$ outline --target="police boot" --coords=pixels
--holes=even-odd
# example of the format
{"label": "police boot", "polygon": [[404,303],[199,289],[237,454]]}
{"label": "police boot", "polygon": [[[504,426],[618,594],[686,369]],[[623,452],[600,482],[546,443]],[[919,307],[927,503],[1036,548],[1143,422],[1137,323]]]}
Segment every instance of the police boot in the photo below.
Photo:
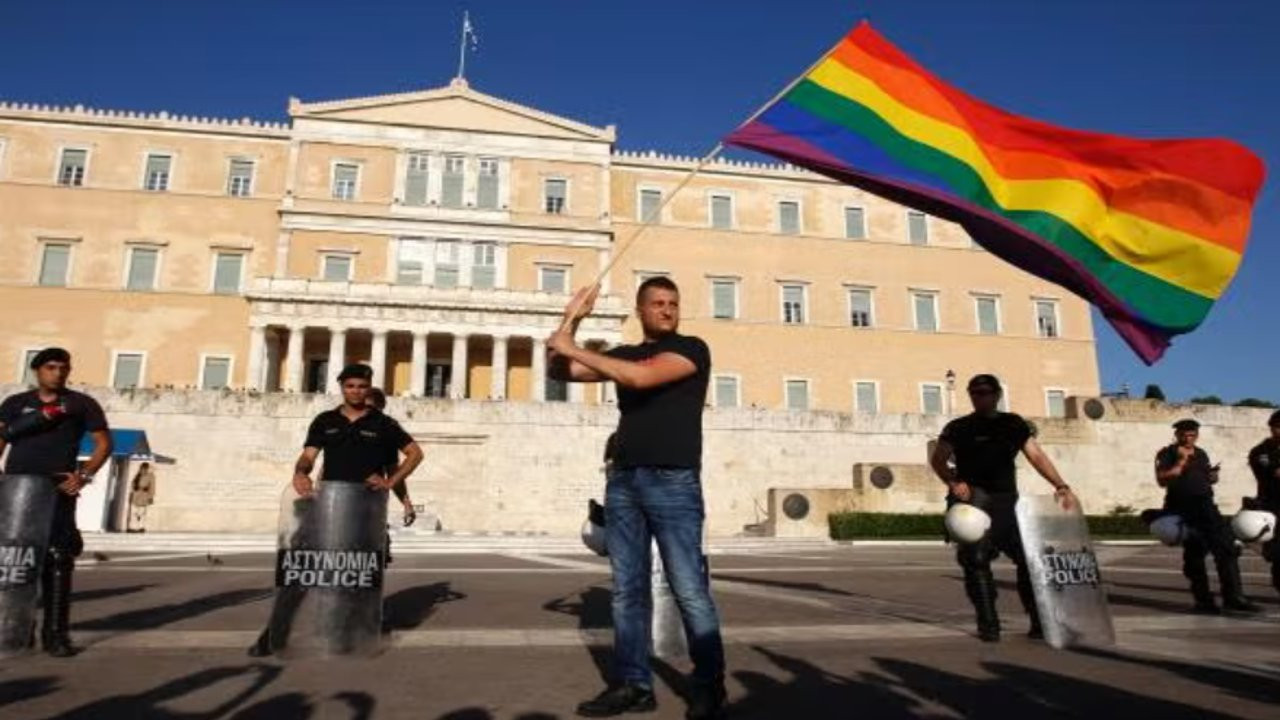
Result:
{"label": "police boot", "polygon": [[1031,639],[1043,639],[1044,635],[1033,588],[1031,584],[1029,575],[1023,572],[1019,572],[1017,580],[1017,589],[1021,603],[1030,620],[1030,624],[1027,636]]}
{"label": "police boot", "polygon": [[983,569],[965,569],[966,590],[976,612],[978,638],[985,642],[998,642],[1000,638],[1000,623],[996,608],[996,591],[994,579],[989,568]]}
{"label": "police boot", "polygon": [[1233,556],[1229,562],[1219,563],[1218,568],[1223,608],[1231,611],[1247,613],[1256,613],[1261,611],[1260,607],[1252,602],[1244,595],[1242,578],[1238,562]]}
{"label": "police boot", "polygon": [[1220,611],[1214,599],[1209,583],[1207,573],[1202,572],[1198,573],[1187,573],[1191,586],[1191,590],[1194,600],[1192,612],[1197,614],[1218,615]]}
{"label": "police boot", "polygon": [[69,635],[69,619],[71,600],[72,575],[74,567],[74,557],[64,550],[50,550],[42,577],[43,603],[43,620],[41,638],[44,651],[49,655],[55,657],[70,657],[78,653],[79,649],[72,644]]}

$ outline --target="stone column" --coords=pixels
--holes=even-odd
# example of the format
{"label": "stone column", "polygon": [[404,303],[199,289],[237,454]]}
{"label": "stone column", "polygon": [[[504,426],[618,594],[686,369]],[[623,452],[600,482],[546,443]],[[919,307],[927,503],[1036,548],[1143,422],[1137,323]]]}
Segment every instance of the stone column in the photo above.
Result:
{"label": "stone column", "polygon": [[332,327],[330,331],[330,341],[328,359],[327,377],[323,379],[322,391],[329,394],[341,391],[337,388],[336,379],[346,363],[346,341],[347,329],[343,327]]}
{"label": "stone column", "polygon": [[468,334],[455,333],[453,339],[450,395],[451,399],[465,399],[467,395],[468,367]]}
{"label": "stone column", "polygon": [[410,388],[410,394],[414,397],[422,397],[426,395],[426,374],[428,350],[428,332],[415,332],[413,337]]}
{"label": "stone column", "polygon": [[546,340],[535,336],[532,340],[531,371],[531,402],[544,402],[546,397],[546,375],[547,371],[546,360]]}
{"label": "stone column", "polygon": [[373,329],[370,363],[372,370],[372,386],[384,389],[385,373],[387,354],[387,341],[388,331],[384,329]]}
{"label": "stone column", "polygon": [[290,325],[286,351],[286,384],[284,389],[291,392],[301,392],[303,384],[303,378],[304,368],[303,359],[306,325]]}
{"label": "stone column", "polygon": [[250,341],[249,345],[244,386],[249,390],[262,391],[265,386],[265,327],[261,325],[250,325]]}
{"label": "stone column", "polygon": [[496,400],[506,400],[507,390],[508,343],[507,336],[493,336],[492,343],[491,378],[491,385],[490,398]]}
{"label": "stone column", "polygon": [[263,390],[269,392],[282,390],[282,384],[279,377],[281,353],[280,346],[280,330],[276,329],[265,333],[265,352],[266,366],[263,373]]}

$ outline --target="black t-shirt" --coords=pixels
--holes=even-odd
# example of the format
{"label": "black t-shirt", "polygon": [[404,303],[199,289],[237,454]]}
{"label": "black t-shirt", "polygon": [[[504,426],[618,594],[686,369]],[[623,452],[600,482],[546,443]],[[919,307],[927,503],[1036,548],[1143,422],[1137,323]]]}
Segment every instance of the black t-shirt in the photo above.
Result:
{"label": "black t-shirt", "polygon": [[1248,462],[1257,482],[1257,499],[1269,508],[1280,508],[1280,480],[1275,473],[1280,469],[1280,442],[1273,438],[1269,438],[1253,448],[1248,455]]}
{"label": "black t-shirt", "polygon": [[[62,390],[53,404],[61,406],[61,414],[49,425],[12,439],[4,472],[11,474],[51,475],[75,471],[81,439],[88,432],[108,431],[108,426],[104,412],[98,402],[88,395],[70,390]],[[0,405],[0,422],[10,425],[24,414],[40,412],[46,404],[40,398],[37,389],[9,396]]]}
{"label": "black t-shirt", "polygon": [[691,361],[696,367],[695,373],[683,379],[654,388],[639,390],[617,386],[618,401],[621,417],[616,435],[615,466],[622,468],[655,467],[700,469],[701,463],[702,439],[702,416],[710,374],[711,360],[709,348],[700,338],[672,333],[651,342],[616,347],[607,352],[611,357],[643,363],[662,353],[675,353]]}
{"label": "black t-shirt", "polygon": [[331,481],[362,482],[372,475],[387,476],[399,463],[389,462],[389,458],[398,458],[397,452],[414,441],[397,422],[373,407],[353,422],[344,417],[340,408],[321,413],[311,422],[304,446],[319,448],[324,452],[324,465],[321,479]]}
{"label": "black t-shirt", "polygon": [[[1212,497],[1213,493],[1211,478],[1211,465],[1209,457],[1205,451],[1197,447],[1185,466],[1180,476],[1170,480],[1166,486],[1166,498],[1173,500]],[[1162,471],[1177,465],[1179,458],[1178,445],[1174,444],[1161,449],[1156,456],[1156,471]]]}
{"label": "black t-shirt", "polygon": [[989,417],[974,413],[951,421],[944,427],[940,439],[953,447],[957,475],[964,482],[990,492],[1017,492],[1015,460],[1028,440],[1034,436],[1034,429],[1025,419],[1016,414],[1000,412]]}

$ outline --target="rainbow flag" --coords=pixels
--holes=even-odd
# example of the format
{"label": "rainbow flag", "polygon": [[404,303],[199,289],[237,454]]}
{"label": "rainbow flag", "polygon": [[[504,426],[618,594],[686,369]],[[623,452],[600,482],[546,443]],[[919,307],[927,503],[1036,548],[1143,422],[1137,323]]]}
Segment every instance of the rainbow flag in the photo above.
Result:
{"label": "rainbow flag", "polygon": [[1065,288],[1093,303],[1148,365],[1161,358],[1173,336],[1195,330],[1234,276],[1246,246],[1253,204],[1266,174],[1262,161],[1239,143],[1218,139],[1144,140],[1066,129],[1005,112],[945,84],[863,22],[780,97],[726,138],[726,143],[760,151],[925,212],[960,223],[981,246],[1015,266]]}

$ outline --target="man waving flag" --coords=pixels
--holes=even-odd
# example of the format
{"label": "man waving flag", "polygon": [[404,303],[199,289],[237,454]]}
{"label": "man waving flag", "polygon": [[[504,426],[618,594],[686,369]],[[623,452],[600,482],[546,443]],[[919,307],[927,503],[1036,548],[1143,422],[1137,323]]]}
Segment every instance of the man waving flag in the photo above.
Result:
{"label": "man waving flag", "polygon": [[1093,303],[1146,364],[1161,358],[1173,336],[1195,330],[1234,276],[1247,243],[1252,207],[1266,173],[1261,159],[1239,144],[1223,139],[1145,140],[1066,129],[1006,112],[947,85],[863,22],[773,102],[726,138],[726,143],[759,151],[962,225],[978,244],[1015,266],[1067,289]]}

